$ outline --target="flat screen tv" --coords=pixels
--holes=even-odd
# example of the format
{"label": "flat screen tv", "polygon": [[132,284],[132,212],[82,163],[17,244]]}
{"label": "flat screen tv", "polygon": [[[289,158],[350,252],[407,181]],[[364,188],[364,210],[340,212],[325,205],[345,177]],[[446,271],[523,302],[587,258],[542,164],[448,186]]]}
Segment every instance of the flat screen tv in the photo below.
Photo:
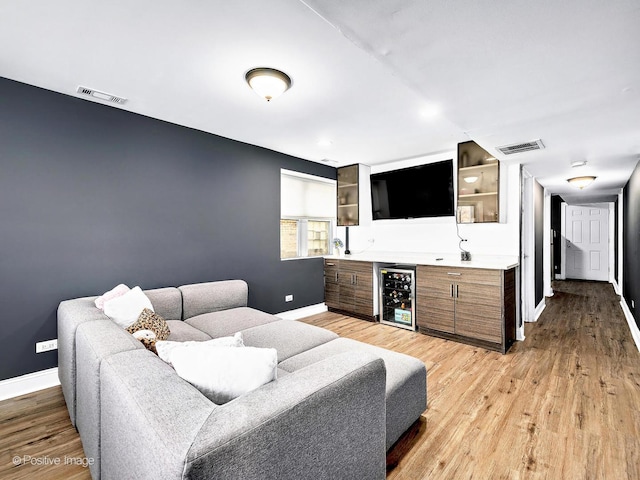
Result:
{"label": "flat screen tv", "polygon": [[373,220],[392,219],[403,219],[429,217],[454,216],[453,163],[452,159],[438,162],[374,174],[370,175]]}

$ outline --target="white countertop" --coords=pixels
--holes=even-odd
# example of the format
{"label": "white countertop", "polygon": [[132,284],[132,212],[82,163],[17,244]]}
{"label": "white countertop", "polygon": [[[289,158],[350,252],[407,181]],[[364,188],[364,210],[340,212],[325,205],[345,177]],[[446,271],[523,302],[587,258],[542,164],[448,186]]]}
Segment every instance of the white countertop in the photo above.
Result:
{"label": "white countertop", "polygon": [[333,255],[324,257],[328,259],[334,259],[383,263],[418,265],[426,265],[486,269],[507,270],[519,265],[519,260],[517,256],[474,255],[472,252],[472,260],[467,262],[460,261],[460,254],[443,254],[420,252],[381,252],[371,251],[347,255],[343,254],[339,256]]}

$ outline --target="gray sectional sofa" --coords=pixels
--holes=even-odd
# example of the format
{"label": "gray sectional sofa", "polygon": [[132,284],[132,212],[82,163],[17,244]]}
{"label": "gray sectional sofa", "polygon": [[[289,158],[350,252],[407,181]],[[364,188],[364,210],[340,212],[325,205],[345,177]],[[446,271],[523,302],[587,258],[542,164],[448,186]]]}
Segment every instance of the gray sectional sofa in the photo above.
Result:
{"label": "gray sectional sofa", "polygon": [[63,301],[58,308],[59,375],[70,418],[80,434],[86,456],[94,460],[90,470],[94,479],[342,479],[385,479],[385,453],[426,409],[426,372],[424,364],[415,358],[337,336],[328,330],[292,320],[287,320],[247,307],[248,287],[243,280],[229,280],[144,291],[157,313],[166,319],[171,331],[168,341],[208,340],[241,332],[246,346],[276,348],[278,360],[277,379],[220,406],[216,405],[180,376],[171,367],[93,305],[96,296]]}

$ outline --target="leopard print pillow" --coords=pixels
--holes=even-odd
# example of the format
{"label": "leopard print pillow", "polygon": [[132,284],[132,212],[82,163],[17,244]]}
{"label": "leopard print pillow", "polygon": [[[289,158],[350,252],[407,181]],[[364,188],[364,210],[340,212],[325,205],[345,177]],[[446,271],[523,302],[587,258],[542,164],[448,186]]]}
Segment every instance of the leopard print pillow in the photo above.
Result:
{"label": "leopard print pillow", "polygon": [[145,346],[148,349],[155,353],[155,342],[158,340],[166,340],[170,333],[169,327],[165,320],[159,315],[146,307],[141,313],[136,322],[127,328],[127,331],[132,334],[141,330],[149,330],[155,334],[155,339],[151,339],[147,337],[139,338],[139,339]]}

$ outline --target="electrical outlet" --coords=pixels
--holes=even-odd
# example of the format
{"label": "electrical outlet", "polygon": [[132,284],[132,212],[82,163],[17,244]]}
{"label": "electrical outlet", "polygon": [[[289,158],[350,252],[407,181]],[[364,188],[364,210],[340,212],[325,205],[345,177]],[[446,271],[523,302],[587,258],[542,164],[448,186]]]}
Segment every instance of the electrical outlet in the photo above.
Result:
{"label": "electrical outlet", "polygon": [[35,349],[36,353],[42,353],[47,351],[56,350],[57,348],[57,339],[53,339],[51,340],[39,342],[35,344]]}
{"label": "electrical outlet", "polygon": [[292,294],[290,294],[285,296],[285,302],[292,302],[294,298]]}

